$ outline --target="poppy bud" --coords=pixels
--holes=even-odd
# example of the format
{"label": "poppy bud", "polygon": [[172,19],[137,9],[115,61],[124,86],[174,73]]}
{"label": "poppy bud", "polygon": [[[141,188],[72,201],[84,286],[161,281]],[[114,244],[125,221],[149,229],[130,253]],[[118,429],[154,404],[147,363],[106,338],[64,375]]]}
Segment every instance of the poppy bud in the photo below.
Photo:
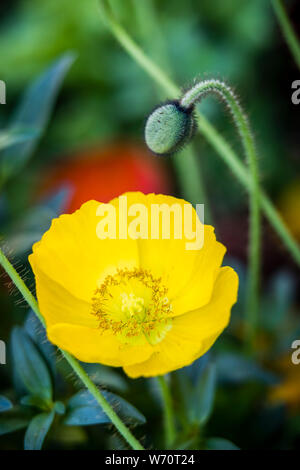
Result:
{"label": "poppy bud", "polygon": [[179,101],[175,100],[165,103],[154,109],[147,119],[145,130],[145,140],[148,147],[152,152],[158,155],[166,155],[171,154],[179,150],[192,136],[194,129],[195,123],[193,115],[193,108],[184,108],[180,106]]}

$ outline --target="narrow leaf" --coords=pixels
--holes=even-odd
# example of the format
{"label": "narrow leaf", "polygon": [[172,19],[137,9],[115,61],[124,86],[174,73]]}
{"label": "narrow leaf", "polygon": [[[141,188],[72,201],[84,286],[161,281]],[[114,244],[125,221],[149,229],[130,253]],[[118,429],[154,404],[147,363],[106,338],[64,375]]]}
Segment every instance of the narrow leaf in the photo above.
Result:
{"label": "narrow leaf", "polygon": [[216,368],[214,363],[210,363],[204,371],[201,376],[196,386],[194,393],[193,405],[191,408],[191,418],[197,422],[202,425],[206,423],[210,416],[213,408],[213,404],[215,395],[216,381]]}
{"label": "narrow leaf", "polygon": [[253,360],[234,353],[224,353],[216,358],[216,363],[219,379],[224,382],[233,383],[242,383],[252,381],[263,383],[270,385],[275,384],[277,380],[276,376],[271,372],[264,369],[253,361]]}
{"label": "narrow leaf", "polygon": [[56,358],[55,351],[55,347],[48,341],[45,329],[40,322],[32,310],[30,310],[27,316],[24,324],[24,328],[26,332],[30,337],[40,352],[52,373],[53,378],[54,377],[56,368],[55,366]]}
{"label": "narrow leaf", "polygon": [[33,131],[20,131],[22,130],[16,131],[16,129],[13,133],[13,131],[7,132],[1,132],[0,135],[0,151],[15,144],[17,144],[22,143],[35,137],[36,137],[37,133]]}
{"label": "narrow leaf", "polygon": [[24,445],[24,450],[41,450],[43,443],[48,432],[53,422],[55,414],[54,410],[50,411],[52,412],[46,413],[42,413],[34,417],[30,423],[27,429],[25,434]]}
{"label": "narrow leaf", "polygon": [[[94,397],[87,391],[80,391],[69,400],[67,411],[67,415],[65,420],[65,424],[70,425],[80,425],[101,424],[110,422],[110,420],[104,412]],[[124,421],[136,424],[144,424],[146,421],[145,417],[133,406],[125,400],[117,395],[107,391],[102,391],[102,393],[108,402],[112,405],[116,412]]]}
{"label": "narrow leaf", "polygon": [[206,446],[207,450],[239,450],[239,448],[229,440],[221,438],[209,438],[206,442]]}
{"label": "narrow leaf", "polygon": [[66,419],[64,420],[64,424],[71,426],[85,426],[89,425],[109,423],[110,420],[100,407],[86,405],[82,405],[71,409],[68,412]]}
{"label": "narrow leaf", "polygon": [[69,193],[69,188],[63,187],[58,191],[57,191],[48,198],[24,213],[17,221],[10,226],[10,231],[4,235],[10,248],[16,256],[20,256],[27,252],[31,251],[33,244],[41,239],[42,235],[50,228],[53,218],[56,217],[62,213],[64,205]]}
{"label": "narrow leaf", "polygon": [[8,411],[9,410],[13,408],[13,404],[10,401],[10,400],[5,397],[1,395],[0,396],[0,412]]}
{"label": "narrow leaf", "polygon": [[15,374],[18,376],[25,387],[31,395],[39,396],[50,401],[52,397],[52,386],[50,374],[46,364],[43,358],[27,333],[21,327],[14,327],[12,335],[12,353],[13,357]]}
{"label": "narrow leaf", "polygon": [[49,405],[50,405],[48,400],[43,399],[43,397],[30,395],[25,395],[27,396],[22,397],[20,401],[21,405],[30,407],[37,408],[43,411],[48,411],[49,409]]}
{"label": "narrow leaf", "polygon": [[5,179],[21,169],[26,163],[33,153],[40,137],[44,131],[50,117],[59,89],[66,74],[74,60],[74,55],[68,52],[53,63],[46,71],[33,82],[25,92],[18,109],[11,124],[10,129],[13,133],[15,129],[24,128],[29,128],[34,130],[37,136],[27,141],[13,145],[4,150],[1,158],[2,170],[2,175]]}

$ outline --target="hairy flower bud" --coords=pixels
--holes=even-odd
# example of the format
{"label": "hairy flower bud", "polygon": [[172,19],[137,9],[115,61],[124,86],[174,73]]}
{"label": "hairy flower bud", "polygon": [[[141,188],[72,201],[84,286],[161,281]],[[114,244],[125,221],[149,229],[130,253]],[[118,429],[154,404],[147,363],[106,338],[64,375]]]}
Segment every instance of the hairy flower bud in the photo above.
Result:
{"label": "hairy flower bud", "polygon": [[158,155],[166,155],[171,154],[179,150],[192,136],[195,124],[194,118],[192,113],[193,108],[186,109],[180,106],[179,101],[175,100],[164,103],[156,108],[148,117],[145,128],[145,140],[147,145],[152,152]]}

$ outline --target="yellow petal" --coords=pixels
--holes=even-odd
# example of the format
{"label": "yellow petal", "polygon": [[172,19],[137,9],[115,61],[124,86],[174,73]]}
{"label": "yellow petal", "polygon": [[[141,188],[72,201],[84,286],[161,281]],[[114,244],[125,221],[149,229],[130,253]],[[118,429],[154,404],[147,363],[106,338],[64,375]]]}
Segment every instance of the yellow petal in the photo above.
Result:
{"label": "yellow petal", "polygon": [[96,201],[89,201],[71,215],[63,215],[52,221],[51,227],[44,235],[41,240],[33,246],[33,253],[29,257],[34,273],[38,277],[37,267],[41,271],[46,272],[48,277],[54,280],[76,297],[89,302],[98,284],[106,275],[115,271],[118,267],[122,268],[126,267],[130,268],[138,266],[138,257],[137,244],[135,240],[99,239],[96,232],[99,219],[96,212],[101,204]]}
{"label": "yellow petal", "polygon": [[152,376],[161,375],[180,368],[190,364],[196,359],[204,354],[210,348],[229,322],[231,308],[237,299],[238,279],[236,273],[230,267],[225,267],[220,269],[210,303],[203,307],[194,311],[174,318],[172,328],[166,336],[164,340],[156,346],[154,354],[145,362],[128,366],[124,368],[125,372],[131,377],[135,378],[141,376],[147,377]]}
{"label": "yellow petal", "polygon": [[147,360],[153,352],[153,348],[149,344],[141,345],[128,345],[120,343],[114,335],[110,333],[103,333],[98,329],[68,324],[60,323],[50,327],[47,331],[48,337],[51,342],[70,353],[83,362],[98,363],[116,367],[129,365],[141,361]]}
{"label": "yellow petal", "polygon": [[100,321],[92,313],[91,304],[83,300],[76,297],[58,283],[51,279],[42,271],[36,266],[34,266],[34,270],[36,277],[36,291],[40,310],[42,315],[46,322],[47,327],[49,327],[56,323],[66,323],[75,324],[97,328]]}
{"label": "yellow petal", "polygon": [[212,230],[208,230],[213,227],[206,226],[204,244],[196,259],[192,274],[188,282],[172,301],[173,311],[173,316],[177,316],[201,307],[209,303],[213,292],[215,281],[219,271],[226,249],[221,243],[217,242],[214,234]]}
{"label": "yellow petal", "polygon": [[[162,277],[162,281],[164,285],[168,286],[168,297],[172,302],[172,299],[177,298],[181,290],[189,284],[191,277],[195,271],[196,264],[198,264],[199,268],[204,270],[201,279],[202,283],[199,287],[197,294],[198,301],[196,306],[201,306],[209,300],[212,292],[214,278],[211,274],[220,266],[221,258],[218,253],[218,247],[216,247],[216,253],[214,253],[216,242],[212,227],[200,225],[204,228],[204,246],[199,250],[190,250],[186,248],[192,241],[186,237],[185,230],[184,205],[191,207],[193,220],[199,220],[196,211],[192,208],[191,204],[186,201],[169,196],[151,194],[145,195],[138,192],[131,193],[126,193],[121,197],[126,197],[127,201],[127,208],[132,207],[136,204],[141,204],[147,208],[148,218],[148,239],[143,239],[139,238],[138,240],[140,267],[151,271],[155,277]],[[153,225],[151,222],[151,210],[154,205],[164,205],[171,208],[175,205],[177,210],[181,212],[182,216],[181,221],[172,214],[170,220],[170,237],[163,240],[162,223],[161,217],[158,224],[153,217]],[[153,239],[152,234],[152,227],[158,228],[159,239]],[[117,198],[110,202],[118,208],[121,200]],[[182,234],[181,239],[175,239],[176,232]],[[129,225],[135,216],[128,217],[128,225]],[[179,305],[180,313],[182,313],[182,305]],[[208,268],[208,272],[204,271]]]}
{"label": "yellow petal", "polygon": [[201,340],[223,330],[228,325],[230,317],[230,312],[233,305],[237,301],[238,281],[238,277],[235,271],[229,267],[222,267],[219,271],[215,284],[211,300],[208,304],[203,307],[175,318],[173,322],[173,326],[174,330],[180,332],[183,338],[188,338],[192,340],[200,339]]}
{"label": "yellow petal", "polygon": [[127,375],[132,378],[157,376],[162,375],[189,365],[202,355],[205,354],[215,341],[219,334],[213,336],[201,341],[192,341],[184,339],[173,332],[169,334],[167,338],[161,343],[154,354],[149,359],[144,362],[136,364],[125,366],[124,370]]}

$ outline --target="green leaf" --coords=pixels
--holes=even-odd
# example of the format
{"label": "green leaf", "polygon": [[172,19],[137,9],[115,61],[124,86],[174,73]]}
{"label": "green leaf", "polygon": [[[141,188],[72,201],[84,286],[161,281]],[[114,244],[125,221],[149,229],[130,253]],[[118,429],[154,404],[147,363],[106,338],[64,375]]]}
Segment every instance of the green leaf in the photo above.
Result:
{"label": "green leaf", "polygon": [[239,448],[229,440],[221,438],[209,438],[206,442],[206,449],[209,450],[239,450]]}
{"label": "green leaf", "polygon": [[45,328],[43,327],[41,323],[32,310],[30,310],[26,318],[24,325],[24,329],[30,337],[38,349],[49,368],[52,374],[53,379],[55,377],[56,367],[56,358],[55,347],[48,340]]}
{"label": "green leaf", "polygon": [[[110,420],[104,412],[94,397],[87,391],[80,391],[69,400],[67,411],[67,415],[64,423],[71,426],[78,425],[86,425],[110,423]],[[114,408],[117,414],[125,421],[132,424],[144,424],[146,421],[145,417],[133,406],[125,400],[117,395],[107,391],[102,391],[102,393],[106,399]]]}
{"label": "green leaf", "polygon": [[99,406],[93,406],[86,404],[88,405],[82,405],[75,407],[70,408],[67,413],[67,416],[64,421],[64,424],[70,426],[83,426],[109,423],[110,419],[106,415]]}
{"label": "green leaf", "polygon": [[197,383],[191,400],[190,413],[190,418],[191,422],[196,422],[201,425],[205,424],[208,420],[212,412],[216,386],[216,368],[214,363],[210,363],[206,368],[200,377]]}
{"label": "green leaf", "polygon": [[30,128],[35,132],[35,136],[28,141],[12,145],[4,151],[1,157],[1,163],[2,177],[5,179],[20,170],[27,162],[33,153],[37,145],[39,139],[47,126],[59,89],[66,74],[74,60],[74,55],[70,53],[66,53],[57,60],[40,76],[33,82],[25,92],[10,127],[10,131],[14,133],[17,129],[24,128]]}
{"label": "green leaf", "polygon": [[7,243],[16,256],[23,256],[26,252],[30,252],[34,243],[41,239],[42,235],[50,228],[53,218],[56,217],[62,213],[66,199],[69,193],[69,188],[62,187],[60,191],[55,191],[53,195],[35,206],[28,210],[11,225],[8,232],[5,236]]}
{"label": "green leaf", "polygon": [[54,409],[57,414],[61,415],[65,414],[66,409],[64,403],[60,402],[62,401],[58,401],[54,403]]}
{"label": "green leaf", "polygon": [[43,397],[31,395],[27,395],[23,397],[22,397],[20,401],[20,404],[24,406],[28,406],[30,407],[37,408],[43,411],[49,411],[50,405],[52,404],[50,404],[48,399],[45,400]]}
{"label": "green leaf", "polygon": [[31,421],[27,429],[25,434],[24,445],[24,450],[41,450],[43,443],[48,432],[53,422],[55,414],[54,410],[47,413],[42,413],[34,417]]}
{"label": "green leaf", "polygon": [[13,408],[13,405],[10,400],[5,397],[1,395],[0,396],[0,412],[8,411],[9,410]]}
{"label": "green leaf", "polygon": [[145,416],[141,413],[132,405],[127,401],[118,395],[108,391],[103,390],[102,393],[106,399],[115,410],[120,417],[129,424],[145,424],[146,420]]}
{"label": "green leaf", "polygon": [[264,313],[262,320],[262,327],[268,331],[274,332],[276,335],[280,331],[281,336],[281,330],[280,325],[282,325],[287,318],[288,313],[291,309],[291,307],[295,298],[296,288],[296,277],[290,272],[284,270],[280,270],[273,275],[270,281],[268,291],[262,298],[262,306]]}
{"label": "green leaf", "polygon": [[278,380],[275,374],[262,368],[262,367],[250,358],[244,357],[239,354],[229,353],[222,353],[221,355],[217,356],[216,361],[217,370],[220,381],[230,383],[243,383],[252,381],[271,385],[276,384]]}
{"label": "green leaf", "polygon": [[18,130],[17,132],[16,128],[14,131],[2,132],[0,134],[0,151],[15,144],[17,144],[22,143],[35,137],[36,137],[37,133],[33,130]]}
{"label": "green leaf", "polygon": [[21,327],[14,327],[12,334],[12,351],[14,366],[14,372],[31,395],[38,396],[43,399],[51,401],[52,395],[52,384],[50,374],[46,364],[43,358],[27,333]]}

